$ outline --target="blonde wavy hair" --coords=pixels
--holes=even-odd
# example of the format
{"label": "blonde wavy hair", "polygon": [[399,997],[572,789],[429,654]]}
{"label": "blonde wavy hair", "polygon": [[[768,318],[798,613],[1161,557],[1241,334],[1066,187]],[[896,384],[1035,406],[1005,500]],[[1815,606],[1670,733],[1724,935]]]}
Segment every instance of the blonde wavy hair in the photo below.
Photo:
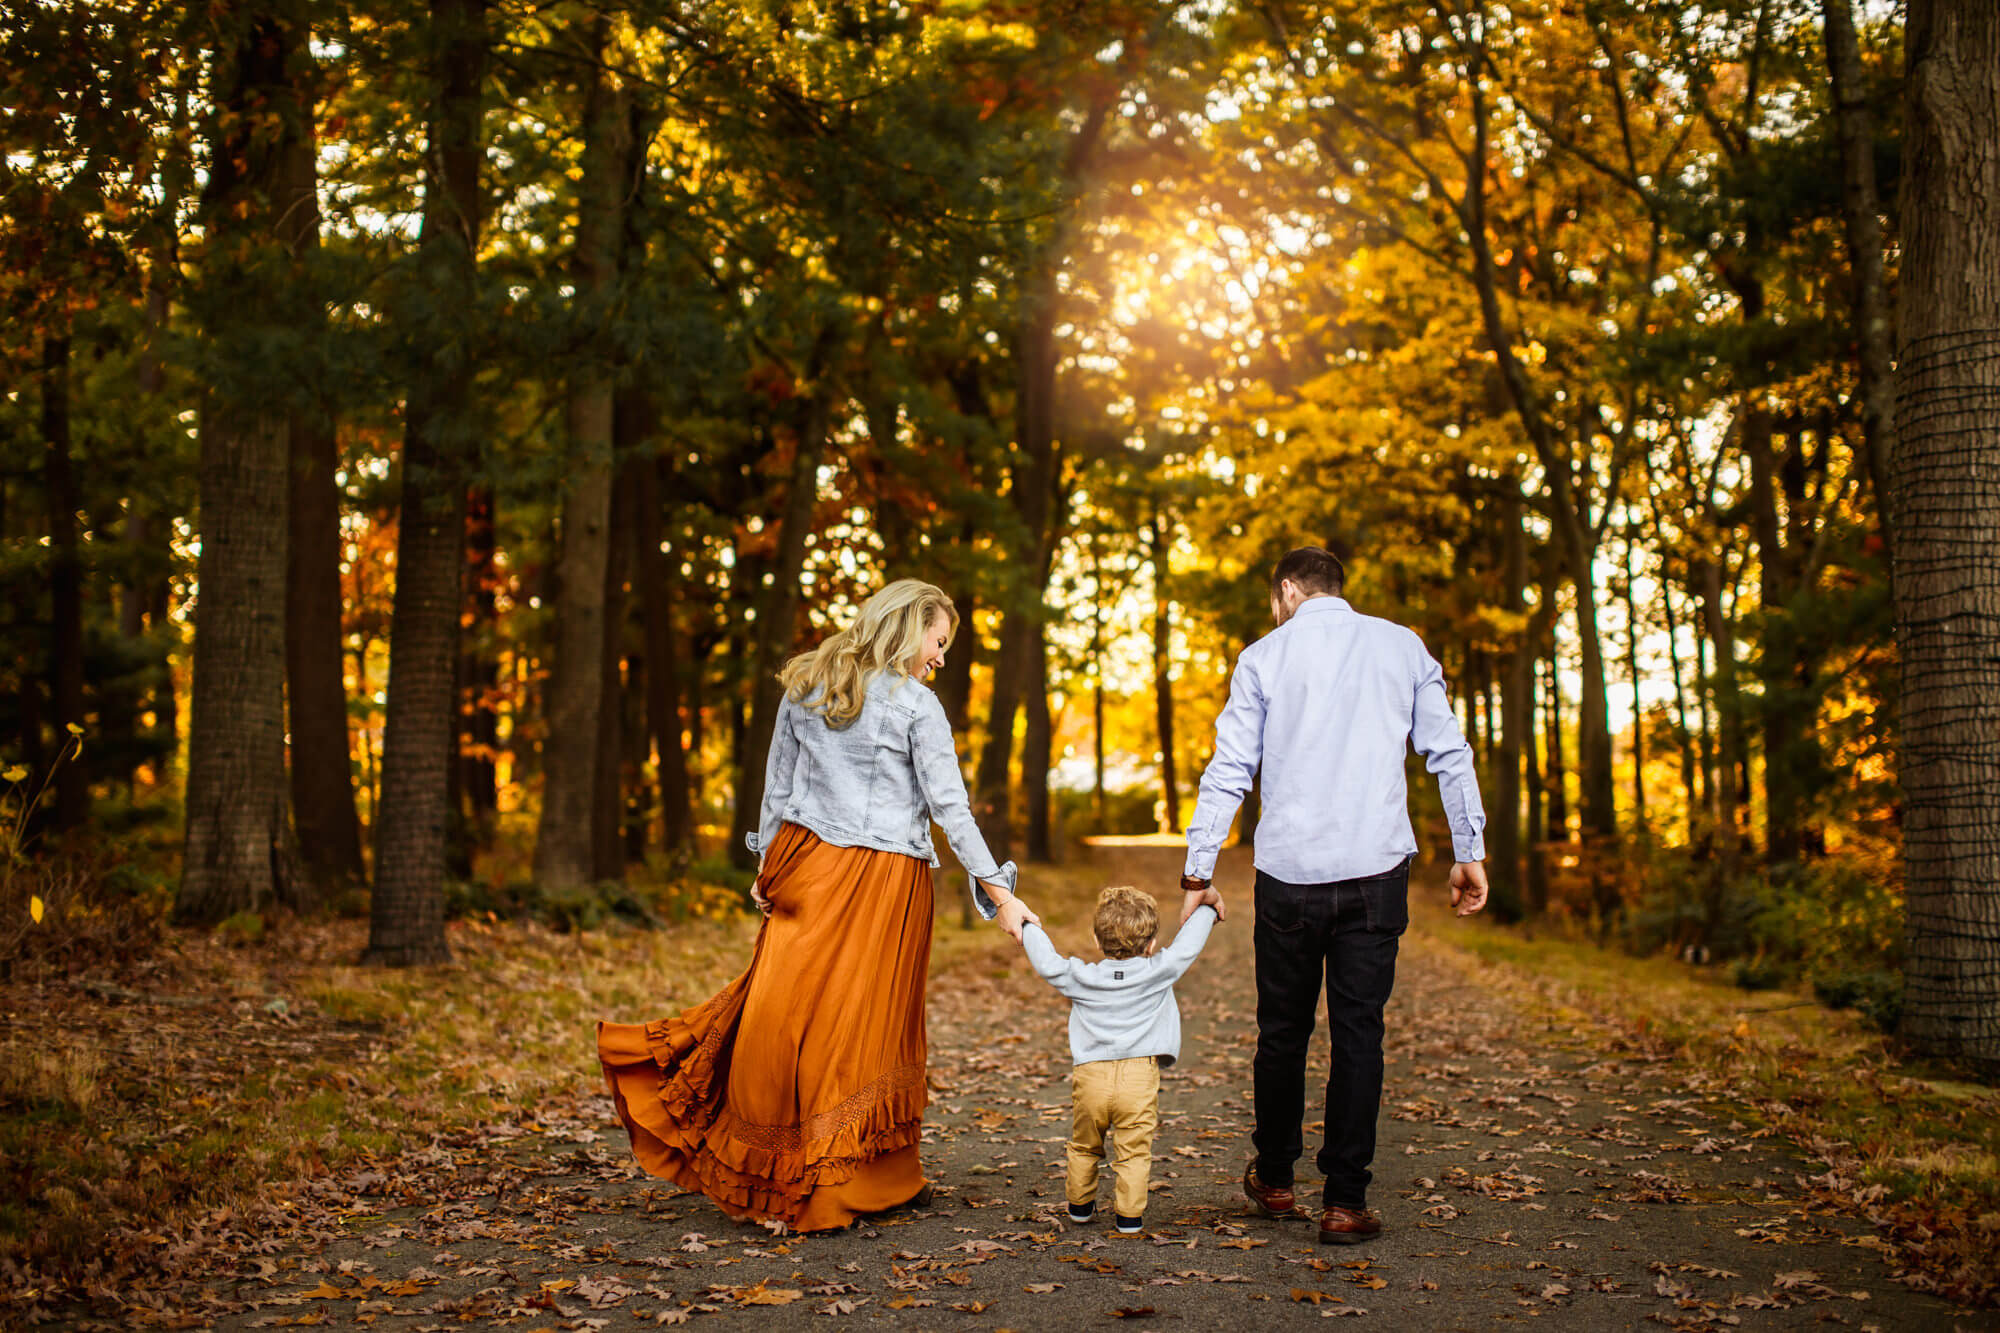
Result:
{"label": "blonde wavy hair", "polygon": [[854,621],[815,647],[788,660],[778,675],[788,698],[821,713],[828,725],[839,730],[853,722],[860,715],[869,683],[884,671],[907,677],[912,662],[923,652],[925,633],[940,615],[945,617],[954,636],[960,620],[952,601],[939,587],[918,580],[906,579],[890,583],[864,602]]}

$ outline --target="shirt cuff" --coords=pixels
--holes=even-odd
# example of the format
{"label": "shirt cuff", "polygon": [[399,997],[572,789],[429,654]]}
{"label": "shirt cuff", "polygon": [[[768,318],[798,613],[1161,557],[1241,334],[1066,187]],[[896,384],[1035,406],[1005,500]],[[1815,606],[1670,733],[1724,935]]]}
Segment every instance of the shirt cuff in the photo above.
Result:
{"label": "shirt cuff", "polygon": [[759,831],[752,830],[745,833],[745,842],[748,849],[753,855],[762,856],[761,837]]}
{"label": "shirt cuff", "polygon": [[1196,848],[1191,842],[1184,866],[1183,876],[1212,881],[1216,863],[1219,856],[1218,850]]}
{"label": "shirt cuff", "polygon": [[1486,855],[1482,831],[1462,835],[1455,832],[1452,837],[1455,861],[1468,864],[1483,861]]}
{"label": "shirt cuff", "polygon": [[970,885],[975,905],[983,919],[990,921],[997,915],[998,905],[985,890],[983,881],[989,880],[999,882],[1010,894],[1014,892],[1018,879],[1018,865],[1011,860],[1000,865],[994,872],[984,875],[970,877]]}

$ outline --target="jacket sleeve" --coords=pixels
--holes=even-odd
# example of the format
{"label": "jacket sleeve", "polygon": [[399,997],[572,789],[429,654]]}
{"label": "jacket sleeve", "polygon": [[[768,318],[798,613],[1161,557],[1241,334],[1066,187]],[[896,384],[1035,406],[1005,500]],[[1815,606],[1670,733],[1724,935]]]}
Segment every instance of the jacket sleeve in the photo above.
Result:
{"label": "jacket sleeve", "polygon": [[1483,838],[1485,818],[1471,749],[1462,733],[1447,694],[1440,665],[1418,641],[1417,645],[1411,739],[1416,751],[1425,757],[1427,769],[1435,776],[1452,837],[1454,860],[1463,863],[1478,862],[1486,856]]}
{"label": "jacket sleeve", "polygon": [[1060,993],[1068,996],[1071,961],[1057,952],[1046,933],[1037,924],[1030,922],[1023,925],[1022,942],[1031,965],[1039,975]]}
{"label": "jacket sleeve", "polygon": [[997,914],[997,904],[984,890],[981,881],[997,883],[1012,893],[1019,875],[1015,862],[997,863],[973,818],[948,719],[935,695],[925,688],[922,692],[911,732],[910,751],[917,782],[932,818],[940,825],[951,848],[969,874],[974,903],[983,918],[990,920]]}
{"label": "jacket sleeve", "polygon": [[1204,902],[1179,930],[1174,940],[1161,954],[1170,977],[1177,979],[1186,972],[1201,952],[1218,917],[1214,907]]}
{"label": "jacket sleeve", "polygon": [[794,783],[799,747],[794,725],[798,705],[786,695],[781,701],[768,752],[765,787],[757,829],[746,834],[746,843],[750,851],[760,858],[775,838]]}
{"label": "jacket sleeve", "polygon": [[1216,862],[1229,828],[1262,763],[1266,703],[1249,650],[1240,654],[1230,680],[1229,698],[1216,723],[1214,752],[1200,779],[1197,803],[1187,831],[1187,852],[1184,874],[1203,879],[1212,878]]}

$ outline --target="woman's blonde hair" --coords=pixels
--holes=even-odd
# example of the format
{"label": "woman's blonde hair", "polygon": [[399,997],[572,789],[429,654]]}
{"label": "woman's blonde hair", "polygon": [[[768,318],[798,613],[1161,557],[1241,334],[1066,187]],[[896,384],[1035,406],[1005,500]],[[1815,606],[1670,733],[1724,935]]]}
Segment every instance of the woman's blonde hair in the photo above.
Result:
{"label": "woman's blonde hair", "polygon": [[910,665],[923,651],[925,635],[939,615],[945,617],[953,636],[960,620],[951,599],[940,588],[916,579],[893,581],[867,600],[851,624],[827,638],[817,647],[789,659],[778,676],[789,699],[820,712],[830,727],[847,727],[860,714],[869,682],[886,670],[907,677]]}

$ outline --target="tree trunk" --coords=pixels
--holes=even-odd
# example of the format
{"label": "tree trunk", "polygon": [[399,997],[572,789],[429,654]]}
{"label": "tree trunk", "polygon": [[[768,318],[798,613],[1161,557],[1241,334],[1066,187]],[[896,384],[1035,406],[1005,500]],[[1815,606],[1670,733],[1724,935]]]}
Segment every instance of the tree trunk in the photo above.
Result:
{"label": "tree trunk", "polygon": [[483,82],[489,49],[484,0],[432,0],[430,38],[432,79],[437,89],[425,165],[424,214],[417,255],[420,309],[448,312],[446,321],[415,320],[424,352],[406,392],[402,490],[382,762],[382,802],[376,828],[376,878],[366,963],[393,966],[440,961],[449,956],[443,925],[448,842],[454,811],[450,776],[459,754],[459,636],[466,557],[466,477],[476,438],[470,317],[476,293]]}
{"label": "tree trunk", "polygon": [[1645,719],[1641,688],[1642,679],[1639,660],[1639,644],[1640,624],[1631,563],[1632,547],[1628,539],[1624,551],[1622,590],[1627,620],[1627,663],[1632,691],[1633,728],[1632,743],[1634,813],[1633,818],[1634,831],[1643,843],[1649,836],[1644,778],[1645,758],[1644,723]]}
{"label": "tree trunk", "polygon": [[1043,626],[1037,621],[1030,653],[1024,704],[1025,715],[1021,765],[1026,808],[1026,857],[1032,862],[1047,863],[1053,860],[1050,821],[1049,774],[1052,752],[1052,724],[1048,696],[1047,648]]}
{"label": "tree trunk", "polygon": [[1673,604],[1672,587],[1663,568],[1660,586],[1661,602],[1666,631],[1665,642],[1673,687],[1687,824],[1687,842],[1692,849],[1699,841],[1697,814],[1702,804],[1704,789],[1697,781],[1699,769],[1686,701],[1686,693],[1677,640],[1678,622]]}
{"label": "tree trunk", "polygon": [[[1491,836],[1489,870],[1496,914],[1506,921],[1520,918],[1525,900],[1520,818],[1524,748],[1533,748],[1529,738],[1536,645],[1525,630],[1506,660],[1501,712],[1501,735],[1495,762],[1495,800],[1487,819]],[[1517,616],[1524,614],[1527,573],[1527,536],[1523,529],[1524,509],[1516,481],[1509,480],[1500,518],[1503,526],[1505,609]]]}
{"label": "tree trunk", "polygon": [[745,836],[758,827],[763,797],[767,754],[783,692],[776,675],[793,645],[800,597],[800,576],[818,493],[818,471],[825,454],[831,419],[831,387],[824,381],[835,332],[829,327],[821,332],[806,372],[808,390],[793,421],[793,453],[778,536],[772,579],[760,592],[751,683],[751,709],[744,735],[730,850],[732,861],[747,869],[758,859],[748,851]]}
{"label": "tree trunk", "polygon": [[952,598],[960,616],[960,624],[946,657],[945,666],[934,677],[933,687],[955,732],[962,732],[967,725],[973,668],[981,645],[975,618],[978,603],[970,591]]}
{"label": "tree trunk", "polygon": [[1155,513],[1147,529],[1154,596],[1154,611],[1152,619],[1153,678],[1157,735],[1161,759],[1160,777],[1166,832],[1180,832],[1182,827],[1175,753],[1176,743],[1171,671],[1171,605],[1168,593],[1168,555],[1166,527],[1161,516]]}
{"label": "tree trunk", "polygon": [[[316,892],[322,895],[341,883],[360,884],[365,878],[358,816],[355,804],[342,644],[340,496],[335,422],[324,386],[315,383],[310,401],[290,412],[289,525],[285,638],[291,794],[301,863]],[[280,191],[278,235],[309,274],[320,246],[315,136],[309,118],[286,155]],[[325,335],[315,304],[312,337]]]}
{"label": "tree trunk", "polygon": [[277,199],[289,141],[302,133],[308,110],[299,69],[309,58],[304,14],[296,4],[257,4],[224,10],[214,56],[211,166],[201,201],[206,246],[194,302],[203,339],[217,368],[200,422],[198,606],[196,610],[183,872],[175,903],[178,920],[205,923],[295,898],[297,886],[284,753],[284,644],[289,444],[284,411],[249,367],[285,338],[285,266],[274,261]]}
{"label": "tree trunk", "polygon": [[483,848],[491,843],[498,815],[497,754],[499,743],[499,712],[496,699],[501,683],[501,666],[497,641],[497,596],[500,578],[497,559],[495,492],[489,485],[475,485],[468,490],[466,550],[470,631],[461,637],[462,683],[468,697],[463,706],[466,744],[460,747],[461,787],[467,809],[465,820],[468,844]]}
{"label": "tree trunk", "polygon": [[[645,652],[645,726],[654,750],[661,817],[661,846],[669,855],[683,850],[691,839],[693,826],[687,758],[683,745],[680,692],[680,655],[673,620],[678,597],[680,552],[664,552],[664,494],[672,465],[664,450],[655,456],[635,458],[630,471],[635,510],[635,576],[639,584]],[[650,421],[650,402],[626,401],[626,410],[643,413]]]}
{"label": "tree trunk", "polygon": [[[592,879],[597,882],[622,881],[625,862],[622,835],[624,807],[623,773],[625,696],[622,670],[627,608],[625,584],[633,521],[631,490],[621,486],[613,494],[603,587],[603,637],[600,653],[602,704],[599,711],[592,819]],[[614,406],[614,447],[625,443],[617,435],[617,414]]]}
{"label": "tree trunk", "polygon": [[1901,436],[1894,471],[1894,589],[1901,649],[1901,763],[1903,849],[1908,925],[1902,1032],[1923,1052],[2000,1064],[2000,465],[2000,215],[1992,206],[2000,196],[2000,7],[1987,0],[1910,0],[1907,25],[1908,83],[1901,215],[1904,221],[1897,410]]}
{"label": "tree trunk", "polygon": [[1718,857],[1724,880],[1733,875],[1740,847],[1738,769],[1742,753],[1741,710],[1737,684],[1733,632],[1723,601],[1721,560],[1700,559],[1695,570],[1700,581],[1700,609],[1715,658],[1711,684],[1717,721],[1718,779],[1715,785]]}
{"label": "tree trunk", "polygon": [[1526,804],[1524,901],[1528,914],[1542,914],[1548,906],[1547,862],[1542,845],[1550,839],[1546,823],[1544,782],[1540,757],[1540,727],[1536,706],[1538,675],[1537,650],[1553,620],[1553,608],[1545,601],[1538,606],[1522,649],[1527,661],[1520,667],[1526,678],[1522,724],[1523,783]]}
{"label": "tree trunk", "polygon": [[1822,0],[1826,52],[1832,87],[1842,175],[1842,213],[1851,273],[1851,306],[1857,344],[1860,411],[1868,471],[1885,548],[1894,552],[1888,502],[1896,449],[1894,338],[1885,272],[1881,205],[1875,167],[1873,118],[1864,95],[1865,74],[1850,0]]}
{"label": "tree trunk", "polygon": [[610,538],[613,462],[614,388],[605,341],[615,293],[630,122],[623,88],[615,85],[602,68],[608,22],[592,18],[585,49],[589,67],[574,257],[575,309],[587,342],[570,377],[566,405],[569,471],[561,509],[561,552],[557,576],[554,657],[546,689],[543,798],[534,861],[536,878],[547,888],[573,887],[590,881],[595,867],[593,844],[601,709],[612,705],[603,694],[604,592]]}
{"label": "tree trunk", "polygon": [[1552,647],[1548,662],[1548,671],[1545,689],[1547,702],[1547,741],[1548,753],[1547,776],[1549,841],[1565,842],[1571,840],[1562,708],[1563,698],[1559,661]]}
{"label": "tree trunk", "polygon": [[52,627],[51,692],[59,762],[54,775],[53,826],[60,831],[79,827],[89,815],[89,770],[80,756],[64,758],[72,748],[69,728],[83,729],[85,719],[84,674],[83,576],[76,517],[80,504],[71,455],[70,396],[70,339],[66,336],[44,337],[41,383],[41,423],[45,446],[45,477],[49,514]]}

